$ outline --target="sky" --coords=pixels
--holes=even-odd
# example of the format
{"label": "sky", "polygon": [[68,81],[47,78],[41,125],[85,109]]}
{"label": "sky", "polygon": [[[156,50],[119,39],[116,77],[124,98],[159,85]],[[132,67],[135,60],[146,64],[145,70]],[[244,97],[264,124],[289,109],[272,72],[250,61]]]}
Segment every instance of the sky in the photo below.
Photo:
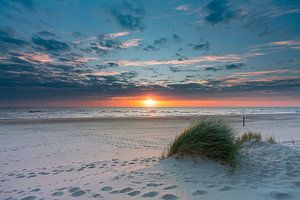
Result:
{"label": "sky", "polygon": [[144,99],[154,99],[162,106],[300,106],[300,0],[266,0],[262,1],[246,0],[192,0],[188,1],[178,0],[126,0],[122,1],[94,0],[51,0],[47,1],[29,0],[0,0],[0,107],[19,106],[142,106],[138,103]]}

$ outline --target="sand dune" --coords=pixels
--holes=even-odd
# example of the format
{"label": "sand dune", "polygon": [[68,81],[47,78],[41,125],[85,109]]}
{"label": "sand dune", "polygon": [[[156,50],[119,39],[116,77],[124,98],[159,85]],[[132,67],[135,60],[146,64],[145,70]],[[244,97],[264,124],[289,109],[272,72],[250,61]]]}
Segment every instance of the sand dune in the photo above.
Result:
{"label": "sand dune", "polygon": [[229,168],[218,163],[204,159],[188,157],[182,158],[173,157],[163,160],[159,160],[163,148],[169,144],[177,133],[181,131],[187,124],[186,120],[173,119],[148,121],[138,120],[131,123],[127,121],[59,123],[59,127],[56,123],[25,124],[1,126],[0,139],[0,199],[121,199],[161,199],[165,200],[182,199],[276,199],[299,199],[300,193],[300,143],[296,140],[295,145],[290,142],[282,142],[278,144],[257,143],[243,147],[239,164],[234,172]]}

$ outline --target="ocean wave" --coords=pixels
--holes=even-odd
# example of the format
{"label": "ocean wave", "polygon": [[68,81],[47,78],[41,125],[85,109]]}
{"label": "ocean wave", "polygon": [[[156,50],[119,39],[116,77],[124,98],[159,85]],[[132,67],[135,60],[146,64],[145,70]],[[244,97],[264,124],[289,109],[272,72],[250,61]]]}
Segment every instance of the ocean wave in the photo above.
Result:
{"label": "ocean wave", "polygon": [[291,114],[300,114],[300,108],[296,108],[45,108],[40,110],[24,109],[0,109],[0,119],[49,119],[72,118],[122,118],[126,117],[130,118],[141,117],[187,117],[191,116],[191,117],[207,115],[254,115],[252,114],[261,115]]}

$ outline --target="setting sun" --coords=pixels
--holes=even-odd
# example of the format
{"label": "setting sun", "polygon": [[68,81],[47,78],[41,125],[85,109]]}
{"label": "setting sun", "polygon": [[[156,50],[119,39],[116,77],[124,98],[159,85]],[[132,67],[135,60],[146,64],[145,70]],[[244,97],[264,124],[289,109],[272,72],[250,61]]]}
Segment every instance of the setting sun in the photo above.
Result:
{"label": "setting sun", "polygon": [[151,99],[147,99],[143,101],[143,102],[146,107],[153,107],[157,105],[157,102],[155,100]]}

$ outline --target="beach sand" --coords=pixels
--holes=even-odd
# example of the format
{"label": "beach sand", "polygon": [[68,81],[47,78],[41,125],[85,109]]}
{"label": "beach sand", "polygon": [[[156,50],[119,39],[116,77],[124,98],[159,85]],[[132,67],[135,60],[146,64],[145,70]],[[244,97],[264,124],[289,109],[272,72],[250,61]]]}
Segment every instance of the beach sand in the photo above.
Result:
{"label": "beach sand", "polygon": [[135,119],[99,119],[29,120],[1,120],[0,128],[0,199],[115,199],[161,199],[165,200],[182,199],[220,199],[224,200],[247,199],[300,199],[300,115],[248,115],[246,119],[246,127],[242,127],[241,116],[222,116],[233,125],[237,133],[242,133],[248,130],[258,131],[265,135],[274,135],[281,142],[277,144],[257,143],[246,146],[242,149],[241,156],[238,167],[233,171],[228,167],[215,162],[200,158],[187,157],[183,158],[175,157],[160,160],[162,151],[169,145],[171,141],[187,127],[192,118],[157,118]]}

